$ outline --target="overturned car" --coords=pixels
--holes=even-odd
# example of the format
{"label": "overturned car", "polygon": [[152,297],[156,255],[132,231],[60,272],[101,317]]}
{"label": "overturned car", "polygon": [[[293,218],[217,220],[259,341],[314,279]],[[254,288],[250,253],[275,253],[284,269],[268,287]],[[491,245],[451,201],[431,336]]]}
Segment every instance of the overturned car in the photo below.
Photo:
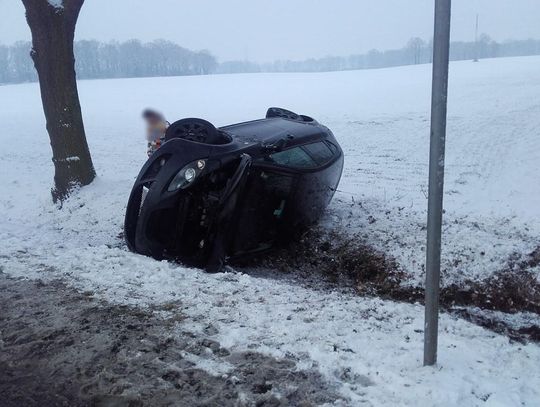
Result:
{"label": "overturned car", "polygon": [[269,249],[290,239],[318,219],[329,203],[339,182],[343,167],[343,152],[331,131],[311,118],[278,108],[269,108],[265,119],[236,124],[216,129],[211,123],[200,119],[183,119],[172,124],[167,130],[163,146],[152,155],[141,170],[130,195],[125,217],[124,232],[129,250],[159,259],[175,260],[191,266],[203,267],[212,272],[220,271],[227,258],[237,258]]}

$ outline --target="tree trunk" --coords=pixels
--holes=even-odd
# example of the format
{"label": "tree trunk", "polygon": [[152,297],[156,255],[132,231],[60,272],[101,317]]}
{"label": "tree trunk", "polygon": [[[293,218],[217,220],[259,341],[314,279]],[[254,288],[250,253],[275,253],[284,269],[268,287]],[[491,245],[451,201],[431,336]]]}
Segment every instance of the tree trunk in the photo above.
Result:
{"label": "tree trunk", "polygon": [[73,45],[76,22],[84,0],[65,0],[58,6],[51,5],[48,0],[22,0],[26,10],[26,18],[32,34],[32,49],[31,54],[39,79],[42,101],[53,154],[53,162],[55,167],[54,186],[52,193],[54,202],[63,201],[74,187],[90,184],[95,177],[95,173],[86,139],[77,89]]}

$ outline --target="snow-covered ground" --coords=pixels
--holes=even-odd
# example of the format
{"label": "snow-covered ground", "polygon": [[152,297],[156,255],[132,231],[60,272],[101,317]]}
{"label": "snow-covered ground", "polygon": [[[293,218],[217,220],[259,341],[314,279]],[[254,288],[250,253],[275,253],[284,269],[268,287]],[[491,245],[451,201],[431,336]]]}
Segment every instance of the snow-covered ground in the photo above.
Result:
{"label": "snow-covered ground", "polygon": [[[384,405],[538,405],[540,401],[539,348],[536,344],[520,345],[464,321],[443,314],[439,368],[421,368],[423,307],[360,297],[349,294],[313,291],[284,281],[237,274],[210,275],[127,253],[119,239],[126,201],[134,178],[146,157],[140,111],[147,106],[162,108],[169,120],[188,116],[203,117],[219,125],[262,117],[268,105],[281,106],[314,116],[333,130],[345,150],[346,164],[342,183],[324,221],[329,226],[343,228],[347,233],[360,232],[365,242],[396,258],[411,284],[421,284],[423,277],[429,124],[430,65],[377,70],[315,74],[266,74],[87,81],[78,83],[87,134],[99,178],[74,196],[60,212],[50,203],[50,192],[53,170],[37,84],[0,87],[0,139],[2,146],[0,181],[4,187],[0,200],[0,270],[11,275],[48,280],[58,278],[114,302],[142,306],[179,300],[189,328],[202,335],[208,325],[216,327],[215,339],[232,350],[255,349],[277,356],[291,355],[307,366],[314,365],[331,380],[338,383],[351,404]],[[539,246],[540,223],[540,57],[451,63],[443,263],[443,283],[485,278],[504,268],[511,255],[525,256]],[[216,365],[210,356],[196,362],[214,372],[226,371],[227,366]]]}

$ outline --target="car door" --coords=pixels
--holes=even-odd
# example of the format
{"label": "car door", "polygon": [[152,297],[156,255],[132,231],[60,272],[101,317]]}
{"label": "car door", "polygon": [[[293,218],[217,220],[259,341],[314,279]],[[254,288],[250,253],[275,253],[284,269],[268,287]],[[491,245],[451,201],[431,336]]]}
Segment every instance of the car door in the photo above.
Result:
{"label": "car door", "polygon": [[281,171],[254,165],[251,170],[243,195],[239,203],[233,224],[231,239],[232,246],[229,252],[235,255],[239,255],[251,252],[264,250],[272,247],[280,234],[287,219],[288,203],[298,177],[293,172]]}
{"label": "car door", "polygon": [[312,143],[302,146],[303,150],[316,162],[317,166],[310,170],[303,172],[297,187],[297,196],[296,200],[299,206],[298,210],[302,213],[303,223],[310,224],[318,220],[330,202],[336,190],[343,168],[343,156],[338,148],[330,142],[325,140]]}
{"label": "car door", "polygon": [[285,240],[293,236],[304,226],[317,220],[331,198],[335,187],[333,181],[341,172],[341,165],[338,170],[330,164],[336,160],[338,150],[332,150],[324,141],[294,147],[277,152],[270,153],[253,162],[249,179],[234,222],[236,228],[231,238],[232,246],[230,252],[239,255],[244,253],[262,250],[272,247],[278,239]]}
{"label": "car door", "polygon": [[270,154],[267,158],[275,165],[293,172],[297,174],[297,179],[294,190],[289,199],[288,215],[290,216],[289,224],[295,227],[301,228],[318,220],[332,198],[340,178],[343,166],[343,156],[340,149],[329,141],[325,140],[319,140],[282,151]]}

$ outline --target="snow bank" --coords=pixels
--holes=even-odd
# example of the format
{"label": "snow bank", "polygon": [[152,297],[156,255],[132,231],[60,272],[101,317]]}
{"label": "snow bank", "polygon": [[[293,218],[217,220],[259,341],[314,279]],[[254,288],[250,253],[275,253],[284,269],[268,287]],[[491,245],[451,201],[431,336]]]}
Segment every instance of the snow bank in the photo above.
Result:
{"label": "snow bank", "polygon": [[[442,315],[439,365],[434,369],[421,367],[423,331],[423,307],[355,296],[336,292],[320,293],[278,280],[256,278],[240,274],[209,274],[130,254],[123,250],[102,245],[90,247],[72,247],[68,242],[67,247],[35,250],[27,248],[2,263],[4,268],[10,275],[43,280],[62,278],[83,292],[92,291],[98,296],[112,302],[146,307],[162,304],[175,304],[174,308],[187,317],[176,329],[200,333],[204,338],[210,330],[216,333],[211,337],[232,351],[254,350],[278,357],[293,357],[300,368],[317,368],[332,382],[340,386],[342,394],[351,399],[351,406],[366,402],[375,405],[443,405],[448,406],[471,405],[535,405],[540,400],[539,375],[536,364],[540,354],[540,346],[509,343],[507,338],[484,330],[462,320]],[[221,374],[228,366],[216,366],[210,359],[192,360],[212,374]]]}

